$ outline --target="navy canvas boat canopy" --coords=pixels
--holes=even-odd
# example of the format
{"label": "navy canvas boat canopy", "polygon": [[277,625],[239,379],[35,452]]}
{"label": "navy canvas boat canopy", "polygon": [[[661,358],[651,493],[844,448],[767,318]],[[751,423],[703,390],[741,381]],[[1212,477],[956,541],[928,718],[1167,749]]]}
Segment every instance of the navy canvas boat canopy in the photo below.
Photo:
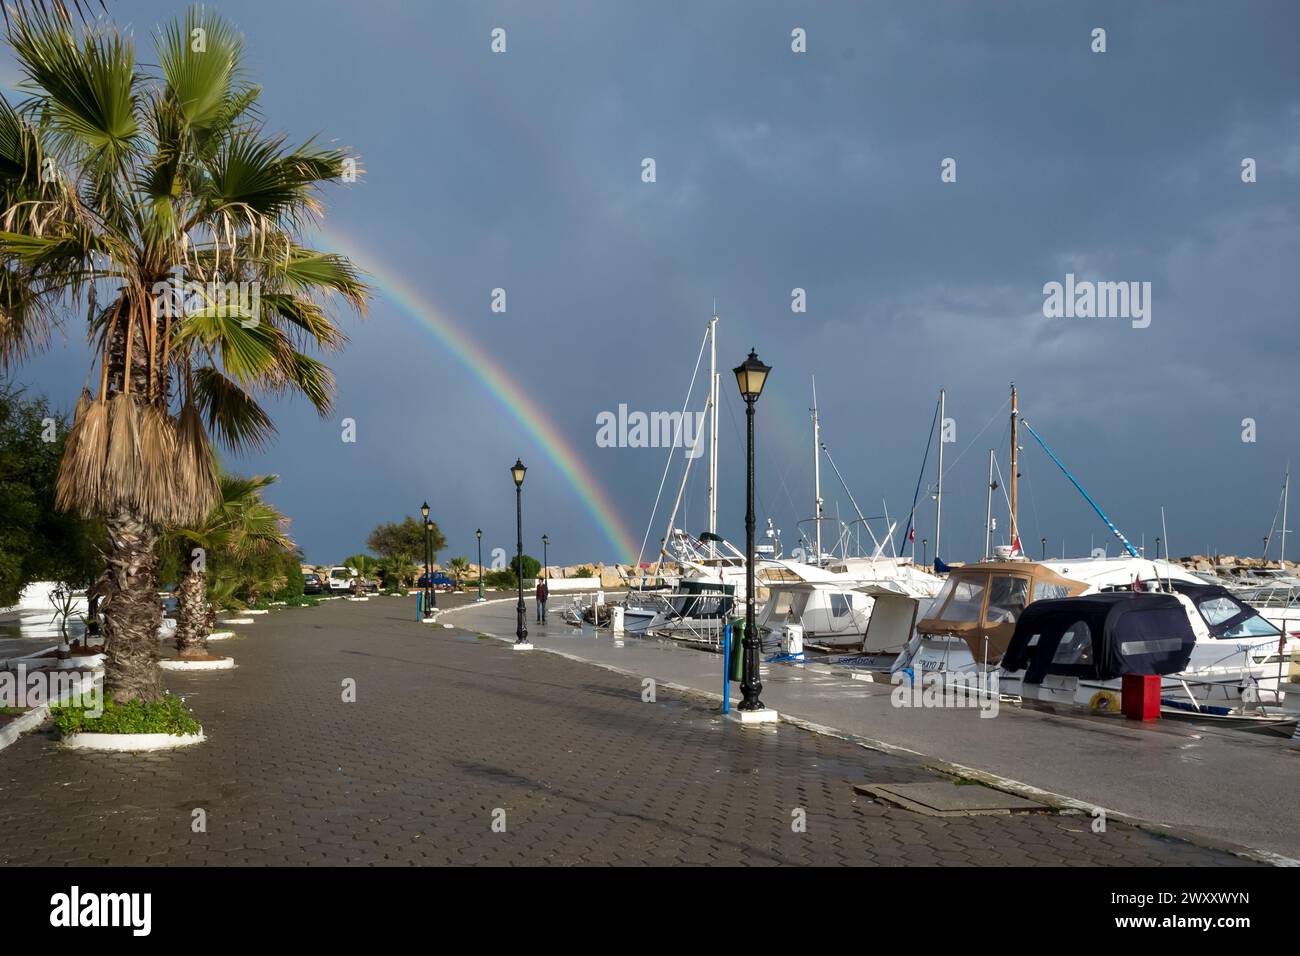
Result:
{"label": "navy canvas boat canopy", "polygon": [[1157,593],[1109,592],[1083,596],[1035,601],[1023,610],[1001,664],[1006,672],[1025,670],[1026,683],[1040,683],[1046,675],[1073,676],[1086,679],[1111,680],[1126,674],[1168,675],[1185,670],[1196,640],[1185,606],[1174,595]]}

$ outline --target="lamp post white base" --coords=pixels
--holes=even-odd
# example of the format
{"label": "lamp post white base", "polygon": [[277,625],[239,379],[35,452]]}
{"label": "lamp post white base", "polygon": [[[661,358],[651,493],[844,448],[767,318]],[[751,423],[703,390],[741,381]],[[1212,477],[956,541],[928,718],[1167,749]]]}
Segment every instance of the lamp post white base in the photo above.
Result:
{"label": "lamp post white base", "polygon": [[748,711],[733,709],[728,714],[729,719],[736,721],[743,725],[772,723],[779,722],[779,715],[777,711],[769,708],[759,710]]}
{"label": "lamp post white base", "polygon": [[422,623],[427,624],[432,624],[436,622],[436,617],[425,617],[422,619]]}
{"label": "lamp post white base", "polygon": [[520,643],[517,642],[510,645],[512,649],[518,651],[534,649],[534,645],[528,642]]}

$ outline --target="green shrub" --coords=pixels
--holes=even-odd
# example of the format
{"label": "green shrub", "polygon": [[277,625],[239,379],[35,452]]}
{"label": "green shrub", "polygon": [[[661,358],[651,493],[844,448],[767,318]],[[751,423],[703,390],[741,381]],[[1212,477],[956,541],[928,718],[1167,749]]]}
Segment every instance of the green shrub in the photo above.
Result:
{"label": "green shrub", "polygon": [[65,736],[78,732],[107,733],[163,733],[177,735],[198,734],[202,728],[178,696],[167,694],[159,702],[147,704],[137,700],[121,704],[108,697],[104,699],[102,716],[88,718],[83,705],[51,705],[51,713],[60,732]]}
{"label": "green shrub", "polygon": [[285,606],[290,607],[315,607],[319,605],[319,599],[315,596],[298,595],[285,598]]}
{"label": "green shrub", "polygon": [[503,569],[488,572],[483,577],[485,585],[489,587],[513,589],[517,589],[517,579],[512,569]]}
{"label": "green shrub", "polygon": [[286,557],[282,566],[286,581],[285,586],[276,591],[272,598],[279,600],[289,601],[290,599],[303,596],[305,584],[299,556],[295,553],[289,552]]}

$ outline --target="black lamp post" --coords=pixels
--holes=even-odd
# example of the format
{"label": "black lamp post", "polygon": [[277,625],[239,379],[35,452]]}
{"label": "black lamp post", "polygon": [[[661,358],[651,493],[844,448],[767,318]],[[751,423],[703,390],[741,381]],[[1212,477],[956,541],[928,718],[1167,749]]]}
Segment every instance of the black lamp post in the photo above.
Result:
{"label": "black lamp post", "polygon": [[548,557],[549,535],[544,534],[542,538],[544,549],[544,569],[543,578],[549,580],[549,561]]}
{"label": "black lamp post", "polygon": [[754,557],[755,553],[755,513],[754,420],[755,404],[762,391],[771,368],[760,361],[753,349],[743,363],[734,369],[740,392],[746,404],[747,432],[746,551],[746,620],[743,649],[742,693],[743,699],[738,708],[742,711],[756,711],[765,709],[760,699],[762,686],[759,673],[758,654],[759,639],[756,631],[754,597],[755,593]]}
{"label": "black lamp post", "polygon": [[431,579],[431,569],[433,552],[432,545],[432,534],[434,526],[433,522],[426,520],[425,524],[426,544],[426,550],[428,557],[429,576],[426,579],[429,586],[429,595],[428,608],[437,609],[436,594],[436,589],[433,585]]}
{"label": "black lamp post", "polygon": [[476,534],[478,554],[478,602],[483,602],[484,598],[483,593],[483,578],[482,571],[483,569],[481,543],[482,533],[481,529],[476,529]]}
{"label": "black lamp post", "polygon": [[923,550],[923,554],[922,567],[928,567],[928,560],[927,556],[928,552],[928,538],[922,538]]}
{"label": "black lamp post", "polygon": [[1047,540],[1044,536],[1041,540],[1042,550],[1042,560],[1046,561],[1046,550]]}
{"label": "black lamp post", "polygon": [[1157,536],[1156,541],[1156,560],[1160,560],[1160,554],[1161,538]]}
{"label": "black lamp post", "polygon": [[431,586],[431,558],[429,544],[428,518],[430,509],[426,500],[421,506],[422,522],[424,526],[425,566],[425,573],[423,595],[423,616],[429,616]]}
{"label": "black lamp post", "polygon": [[523,571],[521,489],[527,470],[519,458],[510,470],[516,487],[517,523],[517,550],[516,573],[518,589],[516,644],[522,645],[527,643],[526,611],[523,597],[522,576]]}

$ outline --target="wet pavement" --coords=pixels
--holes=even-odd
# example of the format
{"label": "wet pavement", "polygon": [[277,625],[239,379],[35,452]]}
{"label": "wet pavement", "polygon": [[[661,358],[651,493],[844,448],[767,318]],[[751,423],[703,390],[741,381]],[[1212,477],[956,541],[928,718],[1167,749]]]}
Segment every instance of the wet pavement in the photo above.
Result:
{"label": "wet pavement", "polygon": [[1242,858],[1112,821],[1099,833],[1086,815],[1043,812],[937,818],[854,792],[860,784],[960,783],[926,769],[917,761],[792,727],[745,728],[721,717],[711,702],[659,686],[650,701],[643,681],[545,652],[515,652],[496,640],[414,621],[414,600],[376,597],[366,602],[334,602],[262,616],[220,646],[240,664],[236,671],[164,675],[199,717],[210,740],[193,748],[143,756],[62,751],[48,732],[30,734],[0,753],[0,864],[655,864],[1068,865],[1072,866],[1249,865]]}
{"label": "wet pavement", "polygon": [[[1294,799],[1300,754],[1285,737],[1168,719],[1139,725],[1118,715],[1090,715],[1071,709],[1051,710],[1022,708],[1003,702],[994,718],[981,718],[977,708],[898,708],[891,704],[888,674],[869,684],[840,667],[763,665],[763,702],[785,714],[940,761],[986,772],[1147,821],[1193,830],[1208,840],[1256,848],[1291,858],[1300,858],[1300,807]],[[528,600],[530,638],[538,648],[714,694],[722,694],[722,657],[676,643],[569,627],[558,617],[558,594],[551,599],[547,625],[537,625],[532,600]],[[510,638],[515,630],[515,604],[502,601],[450,611],[442,620],[477,631]]]}

